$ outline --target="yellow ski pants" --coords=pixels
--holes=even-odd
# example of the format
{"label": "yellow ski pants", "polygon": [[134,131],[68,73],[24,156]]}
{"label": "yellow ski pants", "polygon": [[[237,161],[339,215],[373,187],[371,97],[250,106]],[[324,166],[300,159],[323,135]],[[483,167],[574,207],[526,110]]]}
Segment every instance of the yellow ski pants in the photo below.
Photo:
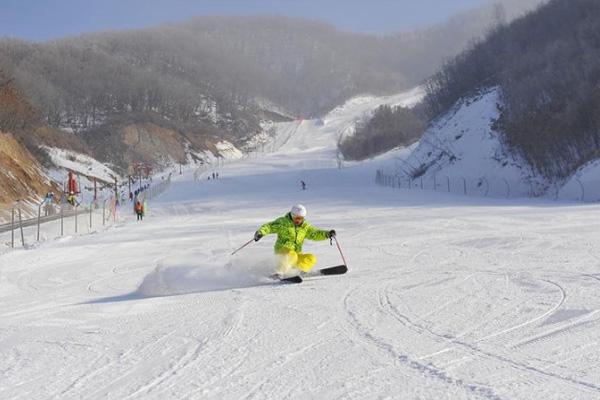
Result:
{"label": "yellow ski pants", "polygon": [[285,250],[277,253],[279,260],[278,258],[277,272],[283,274],[290,272],[293,269],[297,269],[303,272],[309,272],[313,268],[316,263],[316,257],[312,254],[307,254],[297,253],[292,250]]}

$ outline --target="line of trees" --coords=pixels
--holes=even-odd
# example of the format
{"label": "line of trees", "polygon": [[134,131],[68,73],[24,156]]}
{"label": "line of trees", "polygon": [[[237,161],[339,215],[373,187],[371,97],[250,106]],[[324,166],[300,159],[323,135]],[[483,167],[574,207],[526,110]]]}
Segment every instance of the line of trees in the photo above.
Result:
{"label": "line of trees", "polygon": [[52,161],[40,145],[45,145],[68,148],[85,153],[90,152],[79,138],[51,128],[47,126],[37,110],[30,103],[16,85],[16,81],[0,69],[0,131],[12,134],[17,141],[22,145],[43,165],[50,166]]}
{"label": "line of trees", "polygon": [[361,160],[390,150],[397,147],[410,144],[417,140],[422,136],[425,126],[425,120],[414,110],[399,106],[394,107],[387,105],[383,105],[376,109],[372,117],[357,124],[353,135],[345,138],[340,142],[338,146],[345,159],[354,160]]}
{"label": "line of trees", "polygon": [[35,156],[40,161],[47,164],[49,160],[46,154],[40,150],[33,136],[27,133],[41,125],[41,120],[32,106],[28,103],[20,92],[15,86],[14,80],[10,78],[0,70],[0,132],[10,133]]}
{"label": "line of trees", "polygon": [[0,131],[9,132],[21,132],[36,123],[37,116],[34,110],[25,100],[14,84],[14,79],[9,78],[0,70]]}

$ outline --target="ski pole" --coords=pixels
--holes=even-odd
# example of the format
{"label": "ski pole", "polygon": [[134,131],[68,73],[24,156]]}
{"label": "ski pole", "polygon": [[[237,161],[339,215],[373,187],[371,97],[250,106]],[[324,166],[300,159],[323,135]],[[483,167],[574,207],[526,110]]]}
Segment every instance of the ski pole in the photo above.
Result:
{"label": "ski pole", "polygon": [[347,264],[344,256],[338,241],[336,236],[334,236],[334,239],[336,243],[336,245],[339,251],[343,261],[344,265],[348,266],[347,265]]}
{"label": "ski pole", "polygon": [[235,254],[247,246],[255,240],[253,239],[252,239],[239,248],[232,253],[230,254],[233,255]]}

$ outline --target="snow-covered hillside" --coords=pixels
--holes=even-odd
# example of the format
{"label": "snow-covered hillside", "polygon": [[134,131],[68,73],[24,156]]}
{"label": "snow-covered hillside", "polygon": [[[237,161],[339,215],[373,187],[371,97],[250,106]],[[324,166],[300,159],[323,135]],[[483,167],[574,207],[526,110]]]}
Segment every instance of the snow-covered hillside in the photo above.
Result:
{"label": "snow-covered hillside", "polygon": [[[123,176],[113,168],[87,155],[64,149],[45,147],[55,167],[47,171],[48,177],[62,188],[66,188],[69,170],[75,173],[79,189],[81,192],[78,196],[78,201],[86,204],[93,200],[94,192],[94,179],[96,179],[96,187],[99,193],[99,197],[106,197],[114,194],[114,187],[113,183],[116,177],[119,187],[119,195],[124,198],[128,197],[127,176]],[[188,166],[184,166],[186,170],[194,169],[199,165],[210,165],[219,163],[218,158],[232,160],[243,158],[243,153],[230,142],[224,140],[215,144],[214,153],[210,151],[194,152],[190,147],[186,148]],[[180,168],[175,160],[166,160],[166,164],[171,168],[164,167],[159,171],[153,171],[157,173],[179,172]],[[135,182],[133,191],[140,182]]]}
{"label": "snow-covered hillside", "polygon": [[417,187],[429,190],[443,191],[471,196],[508,198],[540,196],[553,199],[596,201],[600,198],[600,174],[598,162],[593,162],[583,167],[571,178],[565,181],[559,180],[552,182],[536,173],[521,156],[507,149],[503,142],[502,134],[494,129],[494,123],[499,117],[498,108],[502,101],[499,88],[492,88],[477,95],[461,100],[446,114],[436,120],[426,131],[420,141],[411,147],[390,152],[382,158],[390,160],[382,166],[381,171],[388,176],[392,177],[395,185],[400,179],[400,185]]}
{"label": "snow-covered hillside", "polygon": [[[394,190],[375,185],[373,177],[385,158],[338,169],[335,162],[335,135],[358,115],[376,107],[382,99],[366,100],[359,111],[327,116],[323,125],[307,120],[275,151],[228,163],[218,170],[220,179],[195,181],[193,171],[185,171],[159,199],[151,203],[144,222],[137,222],[130,214],[106,231],[49,241],[29,250],[18,249],[0,256],[0,398],[13,399],[545,399],[600,399],[599,334],[600,235],[595,218],[600,206],[538,200],[492,199],[458,196],[441,192]],[[335,228],[350,271],[344,276],[308,278],[300,285],[276,286],[264,277],[273,271],[273,236],[268,236],[232,256],[231,252],[250,240],[258,226],[286,213],[297,202],[307,205],[309,222],[321,228]],[[337,265],[342,259],[336,247],[324,242],[305,242],[305,251],[316,254],[319,266]],[[307,190],[300,190],[300,178],[307,183]]]}
{"label": "snow-covered hillside", "polygon": [[46,148],[48,154],[55,165],[65,170],[70,170],[77,173],[86,175],[110,182],[114,180],[114,177],[119,177],[119,174],[109,167],[89,156],[82,154],[73,151],[55,148]]}
{"label": "snow-covered hillside", "polygon": [[532,192],[533,185],[537,186],[535,175],[523,160],[507,151],[503,145],[500,134],[491,128],[498,116],[499,90],[493,89],[479,95],[460,102],[447,114],[439,119],[426,131],[421,140],[408,151],[403,151],[396,156],[395,162],[386,168],[387,173],[407,178],[411,177],[418,178],[418,182],[424,180],[423,186],[430,189],[442,190],[465,194],[465,190],[470,195],[505,197],[529,196]]}
{"label": "snow-covered hillside", "polygon": [[[77,195],[77,202],[85,205],[93,201],[94,197],[94,186],[96,189],[96,194],[97,198],[107,198],[114,193],[114,183],[115,177],[121,185],[126,179],[110,167],[87,155],[68,150],[56,148],[46,148],[47,151],[55,167],[47,171],[50,178],[66,191],[69,171],[75,173],[77,185],[80,192]],[[127,196],[127,192],[122,195]],[[96,179],[96,185],[93,184]]]}

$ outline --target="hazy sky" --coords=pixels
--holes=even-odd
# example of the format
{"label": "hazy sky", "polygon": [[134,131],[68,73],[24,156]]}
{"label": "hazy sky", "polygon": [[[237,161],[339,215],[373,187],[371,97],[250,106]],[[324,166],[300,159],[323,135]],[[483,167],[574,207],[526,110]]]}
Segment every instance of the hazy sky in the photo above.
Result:
{"label": "hazy sky", "polygon": [[345,30],[367,32],[387,32],[412,29],[436,23],[459,11],[487,3],[490,0],[0,0],[0,36],[18,37],[37,41],[115,28],[120,29],[145,27],[167,22],[181,21],[196,15],[232,15],[277,14],[323,20]]}

